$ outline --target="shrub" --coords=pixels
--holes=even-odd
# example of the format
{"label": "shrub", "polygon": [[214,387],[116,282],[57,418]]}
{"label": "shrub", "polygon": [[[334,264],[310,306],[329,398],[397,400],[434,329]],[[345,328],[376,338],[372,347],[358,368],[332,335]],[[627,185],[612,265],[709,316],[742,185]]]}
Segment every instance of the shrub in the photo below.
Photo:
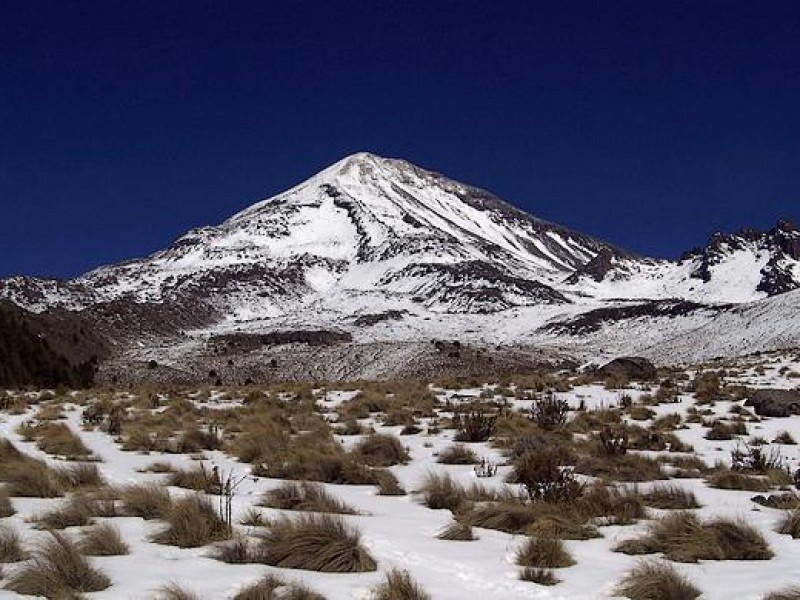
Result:
{"label": "shrub", "polygon": [[554,572],[550,569],[533,567],[526,567],[521,572],[519,577],[521,581],[526,581],[546,586],[552,586],[558,584],[561,580],[557,578]]}
{"label": "shrub", "polygon": [[441,540],[456,541],[472,541],[477,539],[473,532],[472,527],[467,523],[456,520],[454,520],[441,531],[436,537]]}
{"label": "shrub", "polygon": [[155,484],[139,484],[128,486],[122,490],[121,495],[124,508],[127,514],[148,519],[158,519],[165,518],[170,509],[172,503],[169,492],[165,487]]}
{"label": "shrub", "polygon": [[558,502],[567,502],[573,500],[581,495],[584,486],[576,479],[573,469],[563,468],[558,463],[558,455],[552,452],[529,452],[525,453],[515,461],[513,473],[514,481],[524,486],[528,497],[531,501]]}
{"label": "shrub", "polygon": [[715,420],[711,425],[704,437],[708,440],[719,441],[724,441],[733,439],[737,435],[747,435],[746,427],[743,423],[731,424],[727,424],[719,420]]}
{"label": "shrub", "polygon": [[726,469],[722,469],[714,472],[708,477],[707,482],[710,487],[731,490],[743,490],[757,492],[765,492],[770,489],[770,485],[764,478],[742,474]]}
{"label": "shrub", "polygon": [[790,535],[794,539],[800,538],[800,510],[791,510],[783,517],[776,530],[778,533]]}
{"label": "shrub", "polygon": [[27,555],[21,545],[21,541],[19,535],[13,530],[0,525],[0,563],[5,563],[18,562],[26,559]]}
{"label": "shrub", "polygon": [[640,563],[620,581],[614,593],[630,600],[693,600],[700,596],[700,592],[686,577],[679,573],[675,567],[665,562],[646,561]]}
{"label": "shrub", "polygon": [[231,534],[230,528],[224,520],[220,518],[210,500],[200,495],[190,495],[175,502],[168,511],[165,517],[168,524],[167,528],[153,536],[152,541],[159,543],[181,547],[196,547],[230,538]]}
{"label": "shrub", "polygon": [[207,470],[201,462],[198,466],[187,469],[179,469],[175,470],[169,474],[167,481],[168,485],[204,492],[211,494],[219,494],[221,490],[221,482],[216,470]]}
{"label": "shrub", "polygon": [[531,410],[531,417],[541,429],[548,431],[554,430],[562,426],[566,423],[569,409],[568,403],[564,400],[557,397],[554,392],[548,391],[534,401]]}
{"label": "shrub", "polygon": [[271,574],[270,573],[257,582],[243,588],[234,596],[233,600],[325,600],[325,597],[313,591],[301,584],[288,584],[281,578]]}
{"label": "shrub", "polygon": [[10,498],[8,492],[5,488],[0,488],[0,518],[8,517],[14,515],[16,511],[15,510]]}
{"label": "shrub", "polygon": [[267,492],[261,504],[265,506],[278,509],[343,514],[356,514],[356,510],[329,493],[323,484],[303,482],[299,483],[293,482],[287,482]]}
{"label": "shrub", "polygon": [[[160,588],[158,596],[157,595],[158,600],[199,600],[199,596],[195,593],[182,587],[175,583],[171,583]],[[153,364],[155,361],[151,361]]]}
{"label": "shrub", "polygon": [[478,463],[478,458],[474,451],[463,444],[455,444],[446,448],[439,453],[437,460],[440,464],[461,465],[474,464]]}
{"label": "shrub", "polygon": [[455,440],[459,442],[483,442],[488,440],[493,433],[495,425],[497,419],[497,415],[488,415],[481,411],[474,411],[467,414],[458,414],[454,415],[454,424],[457,430]]}
{"label": "shrub", "polygon": [[355,447],[355,454],[366,464],[375,467],[386,467],[398,464],[406,463],[409,459],[408,454],[401,441],[395,436],[383,434],[372,434],[364,439]]}
{"label": "shrub", "polygon": [[518,551],[516,557],[516,561],[518,565],[527,567],[550,568],[559,568],[568,567],[576,563],[567,550],[562,540],[556,537],[546,536],[534,536],[529,538]]}
{"label": "shrub", "polygon": [[666,558],[679,562],[696,562],[701,559],[716,560],[766,560],[774,555],[758,530],[742,521],[717,518],[702,524],[693,513],[681,512],[668,515],[650,525],[647,535],[640,538],[625,541],[616,546],[613,550],[629,554],[648,554],[662,552]]}
{"label": "shrub", "polygon": [[648,506],[660,509],[692,509],[699,508],[700,505],[694,493],[678,485],[661,485],[653,487],[650,491],[642,494],[643,501]]}
{"label": "shrub", "polygon": [[114,526],[108,523],[103,523],[92,528],[84,533],[79,545],[81,552],[86,555],[95,556],[108,556],[127,555],[129,552],[129,547],[122,538],[118,529]]}
{"label": "shrub", "polygon": [[408,571],[393,568],[386,575],[385,581],[376,587],[372,592],[371,596],[372,600],[431,600],[431,596],[425,592],[421,586],[412,579]]}
{"label": "shrub", "polygon": [[363,572],[376,570],[376,561],[361,544],[361,536],[358,530],[346,524],[342,517],[325,514],[319,515],[304,515],[296,519],[283,518],[272,525],[264,536],[259,552],[260,560],[267,564],[282,568],[292,568],[324,572]]}
{"label": "shrub", "polygon": [[78,547],[59,532],[50,532],[51,537],[40,545],[33,554],[31,561],[25,564],[14,573],[5,587],[9,590],[22,594],[34,596],[44,596],[48,598],[71,598],[78,594],[105,590],[111,583],[107,576],[93,567],[81,553]]}

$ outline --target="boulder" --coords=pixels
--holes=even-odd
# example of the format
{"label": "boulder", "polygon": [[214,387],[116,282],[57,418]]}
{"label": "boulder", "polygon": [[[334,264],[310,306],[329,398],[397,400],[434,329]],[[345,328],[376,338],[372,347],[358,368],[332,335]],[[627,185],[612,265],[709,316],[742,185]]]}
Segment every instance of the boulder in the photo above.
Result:
{"label": "boulder", "polygon": [[656,378],[657,372],[655,365],[647,359],[642,357],[619,357],[602,366],[598,369],[597,374],[602,377],[623,377],[629,380],[652,380]]}
{"label": "boulder", "polygon": [[757,389],[749,393],[745,406],[752,407],[758,416],[775,417],[787,417],[794,414],[800,414],[800,390],[766,389]]}

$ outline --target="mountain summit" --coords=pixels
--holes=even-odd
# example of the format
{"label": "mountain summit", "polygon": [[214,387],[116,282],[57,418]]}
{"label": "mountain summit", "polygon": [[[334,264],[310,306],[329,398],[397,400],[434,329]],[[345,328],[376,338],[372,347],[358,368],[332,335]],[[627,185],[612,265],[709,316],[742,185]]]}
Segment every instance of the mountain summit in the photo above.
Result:
{"label": "mountain summit", "polygon": [[[205,352],[209,336],[240,334],[271,336],[263,339],[314,342],[354,338],[356,343],[468,336],[485,343],[518,343],[521,339],[574,350],[580,344],[575,335],[601,335],[591,343],[612,348],[668,338],[680,349],[676,336],[703,326],[737,305],[749,305],[800,287],[800,233],[788,222],[780,222],[773,231],[715,235],[707,247],[687,252],[680,261],[652,260],[523,212],[486,191],[399,160],[361,153],[346,157],[288,191],[259,202],[217,225],[191,230],[168,247],[148,257],[102,267],[70,281],[18,277],[0,281],[0,296],[29,311],[71,313],[93,322],[121,355],[148,343]],[[770,304],[785,312],[796,293],[789,300]],[[638,339],[641,327],[657,327]]]}

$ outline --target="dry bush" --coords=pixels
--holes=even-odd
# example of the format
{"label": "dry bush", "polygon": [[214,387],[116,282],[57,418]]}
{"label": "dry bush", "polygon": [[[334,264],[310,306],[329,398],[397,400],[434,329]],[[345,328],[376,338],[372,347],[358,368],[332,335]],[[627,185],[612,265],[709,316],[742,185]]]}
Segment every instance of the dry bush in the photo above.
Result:
{"label": "dry bush", "polygon": [[649,491],[642,494],[643,501],[648,506],[659,509],[693,509],[701,507],[694,493],[678,485],[659,485],[654,487]]}
{"label": "dry bush", "polygon": [[556,585],[561,582],[552,570],[544,568],[530,567],[526,567],[521,572],[519,577],[521,581],[526,581],[546,586],[551,586]]}
{"label": "dry bush", "polygon": [[533,403],[531,409],[531,417],[538,427],[547,431],[551,431],[559,428],[565,425],[568,416],[569,406],[566,401],[557,397],[553,391],[547,391],[541,396],[536,398]]}
{"label": "dry bush", "polygon": [[392,568],[386,575],[385,581],[372,590],[371,597],[372,600],[431,600],[431,596],[425,592],[423,588],[417,583],[412,578],[408,571]]}
{"label": "dry bush", "polygon": [[239,521],[242,525],[254,527],[263,527],[269,524],[268,520],[261,511],[254,507],[249,507]]}
{"label": "dry bush", "polygon": [[790,535],[794,539],[800,538],[800,510],[791,510],[782,519],[776,529],[777,533]]}
{"label": "dry bush", "polygon": [[800,600],[800,587],[791,587],[775,592],[768,593],[762,600]]}
{"label": "dry bush", "polygon": [[93,567],[81,553],[77,545],[58,532],[50,532],[51,537],[39,545],[33,554],[31,560],[13,574],[6,585],[6,589],[22,594],[50,598],[72,598],[79,594],[104,590],[112,584],[107,576]]}
{"label": "dry bush", "polygon": [[221,481],[218,475],[212,470],[206,469],[202,462],[195,467],[191,467],[187,469],[177,469],[170,473],[167,479],[168,485],[204,492],[211,494],[219,494],[221,490]]}
{"label": "dry bush", "polygon": [[721,441],[732,440],[735,436],[742,435],[747,435],[747,430],[745,424],[740,422],[734,423],[726,423],[720,420],[716,420],[711,423],[709,428],[704,436],[706,440]]}
{"label": "dry bush", "polygon": [[668,515],[652,523],[645,536],[625,541],[616,546],[613,550],[627,554],[640,554],[663,553],[666,558],[679,562],[696,562],[701,559],[714,560],[769,560],[773,555],[766,541],[757,529],[744,522],[721,518],[716,518],[703,523],[693,513],[681,512]]}
{"label": "dry bush", "polygon": [[615,594],[633,600],[693,600],[700,596],[701,592],[683,575],[672,565],[664,562],[644,561],[639,564],[620,581],[615,590]]}
{"label": "dry bush", "polygon": [[473,541],[477,539],[470,524],[462,521],[454,520],[444,528],[436,537],[441,540],[456,541]]}
{"label": "dry bush", "polygon": [[151,537],[153,542],[177,546],[182,548],[203,546],[210,543],[231,538],[231,531],[228,525],[218,514],[214,506],[210,500],[200,495],[189,495],[174,502],[165,516],[169,527]]}
{"label": "dry bush", "polygon": [[440,452],[436,461],[442,464],[459,465],[478,464],[478,458],[475,452],[470,448],[462,444],[455,444],[446,448]]}
{"label": "dry bush", "polygon": [[286,482],[266,493],[261,503],[264,506],[277,509],[342,514],[356,514],[357,511],[328,492],[324,485],[318,483],[300,482]]}
{"label": "dry bush", "polygon": [[204,450],[217,450],[223,447],[223,440],[213,431],[205,431],[196,426],[188,429],[180,435],[175,445],[175,453],[182,454],[192,454],[200,452]]}
{"label": "dry bush", "polygon": [[107,485],[96,464],[90,463],[82,462],[62,467],[55,470],[56,475],[63,483],[66,488],[70,489],[99,487]]}
{"label": "dry bush", "polygon": [[169,492],[165,487],[157,484],[139,484],[122,488],[121,497],[126,514],[147,519],[161,519],[166,517],[170,510],[172,502]]}
{"label": "dry bush", "polygon": [[488,440],[492,436],[497,418],[496,414],[488,414],[481,410],[477,410],[464,414],[454,414],[453,421],[456,429],[458,430],[455,436],[455,441],[462,442],[483,442]]}
{"label": "dry bush", "polygon": [[65,457],[69,459],[84,459],[92,454],[90,449],[83,443],[80,437],[76,434],[64,423],[46,421],[35,424],[24,424],[20,426],[20,434],[29,439],[35,439],[38,447],[46,453]]}
{"label": "dry bush", "polygon": [[79,544],[80,549],[83,554],[93,556],[108,556],[127,555],[129,552],[129,548],[126,542],[122,538],[118,529],[109,523],[102,523],[84,532],[83,536]]}
{"label": "dry bush", "polygon": [[157,596],[158,600],[199,600],[199,596],[191,590],[188,590],[175,583],[171,583],[161,587]]}
{"label": "dry bush", "polygon": [[27,553],[23,550],[20,537],[17,532],[0,524],[0,563],[9,563],[21,561],[27,559]]}
{"label": "dry bush", "polygon": [[513,464],[513,481],[523,486],[530,500],[536,502],[569,502],[579,497],[583,492],[584,485],[577,480],[572,469],[560,467],[558,454],[548,451],[535,452],[530,451],[523,453]]}
{"label": "dry bush", "polygon": [[378,489],[378,495],[389,496],[399,496],[406,495],[405,489],[401,486],[399,481],[395,475],[390,471],[385,469],[376,469],[373,472]]}
{"label": "dry bush", "polygon": [[401,441],[395,436],[383,434],[372,434],[360,442],[356,447],[354,451],[357,456],[367,465],[375,467],[387,467],[408,462],[409,456]]}
{"label": "dry bush", "polygon": [[233,600],[325,600],[325,597],[315,592],[302,584],[291,583],[287,584],[284,580],[277,576],[269,574],[257,582],[243,588],[234,596]]}
{"label": "dry bush", "polygon": [[375,560],[361,544],[361,534],[356,528],[349,526],[340,516],[322,515],[304,515],[296,519],[283,518],[272,525],[264,535],[259,551],[260,560],[267,564],[282,568],[292,568],[325,572],[360,572],[373,571],[377,568]]}
{"label": "dry bush", "polygon": [[92,523],[92,518],[94,513],[90,499],[86,496],[82,494],[76,494],[71,496],[66,504],[57,509],[33,518],[38,527],[48,529],[64,529],[68,527],[88,525]]}
{"label": "dry bush", "polygon": [[7,490],[0,486],[0,518],[8,517],[14,515],[16,511],[15,510]]}
{"label": "dry bush", "polygon": [[550,568],[559,568],[568,567],[576,563],[567,550],[562,540],[556,537],[544,536],[529,537],[516,554],[516,563],[521,566],[527,567]]}
{"label": "dry bush", "polygon": [[707,484],[711,487],[729,490],[743,490],[757,492],[765,492],[769,490],[770,486],[768,481],[762,477],[747,475],[727,469],[718,469],[707,478]]}
{"label": "dry bush", "polygon": [[577,462],[575,469],[577,473],[620,482],[638,482],[668,479],[659,462],[655,459],[640,455],[628,453],[624,455],[609,456],[593,455],[582,456]]}

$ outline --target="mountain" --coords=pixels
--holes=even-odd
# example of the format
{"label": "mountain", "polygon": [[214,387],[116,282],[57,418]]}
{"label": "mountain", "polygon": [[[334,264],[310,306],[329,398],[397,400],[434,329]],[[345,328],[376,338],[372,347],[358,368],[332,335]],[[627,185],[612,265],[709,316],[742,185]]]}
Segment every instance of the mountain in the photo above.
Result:
{"label": "mountain", "polygon": [[[241,353],[262,353],[269,347],[354,345],[427,342],[432,338],[463,339],[477,345],[518,345],[546,347],[557,355],[564,348],[577,355],[616,351],[620,344],[613,335],[598,333],[652,320],[667,332],[674,331],[669,322],[697,328],[737,305],[756,302],[800,287],[800,233],[786,221],[767,233],[748,230],[733,235],[715,234],[708,246],[688,252],[677,262],[642,257],[611,244],[527,214],[487,192],[402,161],[363,153],[345,158],[285,193],[263,200],[218,225],[194,229],[152,256],[100,268],[69,281],[16,277],[0,281],[0,297],[38,314],[60,311],[88,318],[111,349],[110,356],[186,363],[191,356],[204,358],[189,370],[205,369],[209,358],[239,348]],[[580,338],[597,335],[594,349],[581,346]],[[241,336],[256,336],[256,345]]]}

